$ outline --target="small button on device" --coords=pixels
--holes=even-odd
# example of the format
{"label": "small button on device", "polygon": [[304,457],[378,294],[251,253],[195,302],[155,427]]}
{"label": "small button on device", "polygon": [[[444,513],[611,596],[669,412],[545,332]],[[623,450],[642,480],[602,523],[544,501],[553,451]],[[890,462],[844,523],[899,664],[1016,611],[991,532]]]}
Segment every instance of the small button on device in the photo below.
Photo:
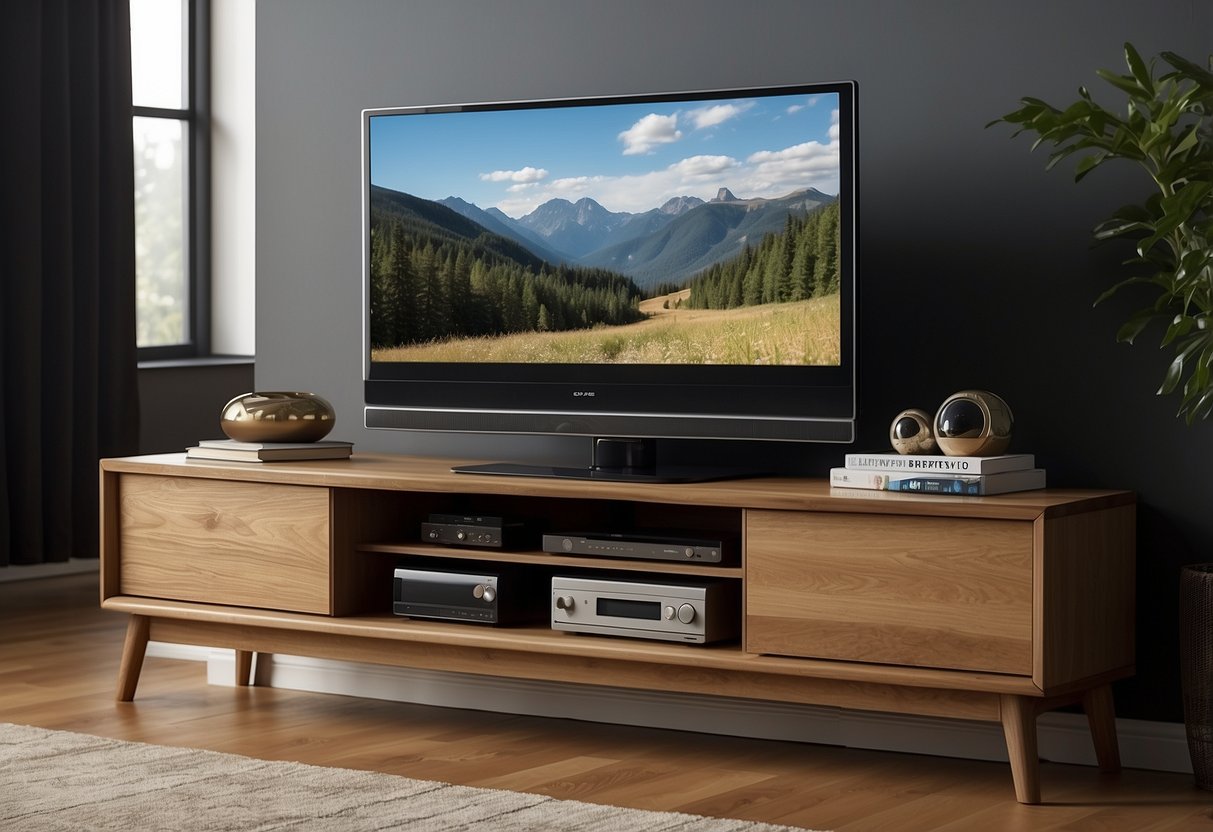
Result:
{"label": "small button on device", "polygon": [[455,535],[456,539],[462,541],[466,539],[466,532],[462,530],[458,530]]}
{"label": "small button on device", "polygon": [[477,599],[481,599],[484,595],[486,591],[486,586],[482,584],[478,584],[474,586],[472,591],[473,597]]}
{"label": "small button on device", "polygon": [[663,610],[663,616],[665,620],[673,620],[676,614],[675,606],[670,605],[666,605]]}
{"label": "small button on device", "polygon": [[684,548],[684,553],[685,557],[689,558],[693,558],[695,553],[693,547],[688,547]]}
{"label": "small button on device", "polygon": [[695,608],[690,604],[685,603],[678,606],[677,615],[679,621],[684,624],[689,624],[694,620],[696,613]]}

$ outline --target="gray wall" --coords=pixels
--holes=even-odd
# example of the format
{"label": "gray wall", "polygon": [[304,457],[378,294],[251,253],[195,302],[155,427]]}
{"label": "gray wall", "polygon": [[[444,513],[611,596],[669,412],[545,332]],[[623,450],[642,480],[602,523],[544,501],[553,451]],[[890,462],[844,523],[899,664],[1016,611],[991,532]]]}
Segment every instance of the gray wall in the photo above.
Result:
{"label": "gray wall", "polygon": [[[717,0],[516,0],[512,2],[260,0],[257,15],[257,386],[264,389],[312,389],[332,399],[340,418],[334,436],[355,441],[361,449],[585,463],[585,440],[459,438],[372,433],[360,428],[360,111],[362,107],[777,84],[850,77],[860,83],[861,152],[860,448],[880,447],[892,415],[905,406],[933,408],[954,390],[977,386],[1001,393],[1017,414],[1016,450],[1035,452],[1053,484],[1127,488],[1139,492],[1139,676],[1116,689],[1123,715],[1179,720],[1175,587],[1180,564],[1209,558],[1213,527],[1204,462],[1213,451],[1210,425],[1187,428],[1172,417],[1176,402],[1152,396],[1167,361],[1156,349],[1115,344],[1114,331],[1135,304],[1126,296],[1092,311],[1091,302],[1117,273],[1118,254],[1089,246],[1089,228],[1117,205],[1145,196],[1148,189],[1133,169],[1102,171],[1077,188],[1063,171],[1043,172],[1044,159],[1003,127],[983,129],[1027,94],[1067,103],[1080,83],[1100,88],[1094,69],[1121,66],[1121,44],[1129,39],[1146,55],[1171,49],[1199,61],[1213,49],[1213,6],[1201,0],[1022,0],[1014,3],[767,0],[746,3]],[[840,459],[842,448],[743,449],[791,461],[790,468],[819,476]],[[706,450],[693,444],[672,449],[678,455]]]}

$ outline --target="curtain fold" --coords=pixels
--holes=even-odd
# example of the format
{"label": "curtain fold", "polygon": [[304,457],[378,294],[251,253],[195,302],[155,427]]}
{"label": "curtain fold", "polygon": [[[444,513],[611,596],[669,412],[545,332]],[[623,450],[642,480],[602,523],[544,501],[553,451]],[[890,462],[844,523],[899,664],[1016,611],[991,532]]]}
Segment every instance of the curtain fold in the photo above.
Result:
{"label": "curtain fold", "polygon": [[0,32],[0,75],[4,98],[0,113],[0,471],[0,566],[97,556],[98,545],[98,458],[138,451],[137,356],[135,338],[134,206],[128,0],[9,0]]}

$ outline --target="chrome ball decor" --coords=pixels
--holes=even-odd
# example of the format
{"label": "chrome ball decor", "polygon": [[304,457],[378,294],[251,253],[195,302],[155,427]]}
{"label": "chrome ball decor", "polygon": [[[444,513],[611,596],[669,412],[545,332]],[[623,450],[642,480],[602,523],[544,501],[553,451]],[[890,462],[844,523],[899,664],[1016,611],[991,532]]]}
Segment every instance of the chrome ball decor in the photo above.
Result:
{"label": "chrome ball decor", "polygon": [[947,456],[987,456],[1003,454],[1009,444],[1013,426],[1013,415],[1007,403],[996,394],[980,390],[965,390],[955,393],[946,399],[936,413],[933,426],[936,441],[941,451]]}

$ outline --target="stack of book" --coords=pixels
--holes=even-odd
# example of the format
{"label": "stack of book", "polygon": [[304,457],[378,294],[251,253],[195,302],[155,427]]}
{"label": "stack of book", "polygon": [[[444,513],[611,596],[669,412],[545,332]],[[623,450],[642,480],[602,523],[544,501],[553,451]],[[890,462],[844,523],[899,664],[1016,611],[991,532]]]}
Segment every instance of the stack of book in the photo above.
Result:
{"label": "stack of book", "polygon": [[315,460],[348,458],[352,452],[352,443],[340,441],[321,441],[302,443],[246,442],[228,439],[201,440],[198,445],[186,450],[187,459],[221,460],[226,461],[261,462]]}
{"label": "stack of book", "polygon": [[1045,470],[1034,467],[1034,456],[1028,453],[980,457],[929,455],[904,455],[891,451],[882,453],[855,453],[845,455],[845,467],[830,469],[830,483],[832,487],[952,495],[989,495],[1044,488],[1046,484]]}

